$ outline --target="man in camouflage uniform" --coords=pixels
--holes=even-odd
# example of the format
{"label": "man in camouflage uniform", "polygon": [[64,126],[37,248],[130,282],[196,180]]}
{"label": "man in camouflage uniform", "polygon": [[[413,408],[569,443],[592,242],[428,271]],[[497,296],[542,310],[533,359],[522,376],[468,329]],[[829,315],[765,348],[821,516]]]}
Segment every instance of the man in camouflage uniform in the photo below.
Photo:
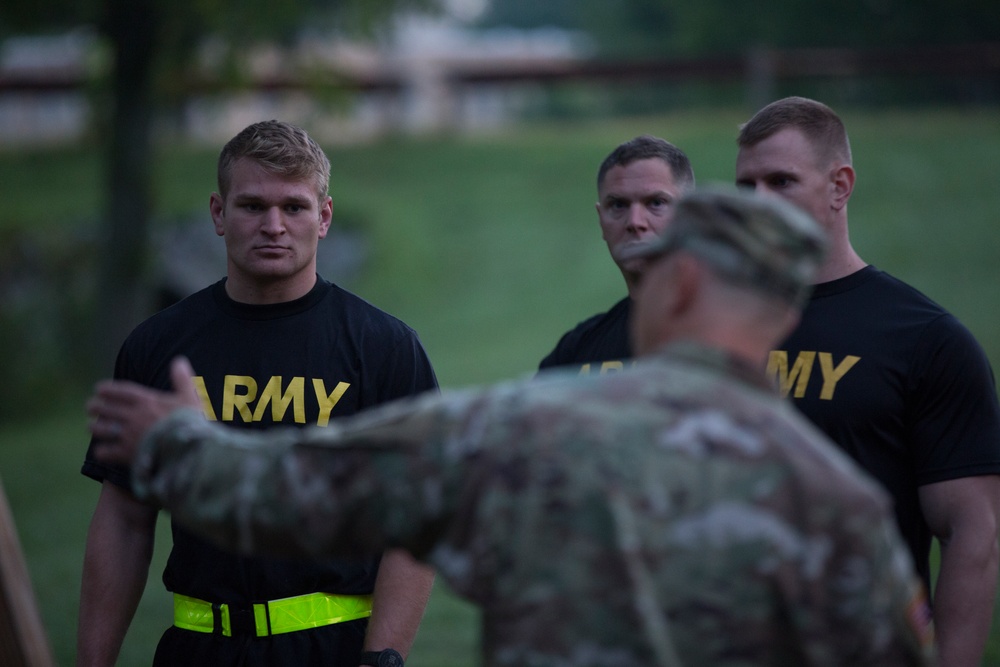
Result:
{"label": "man in camouflage uniform", "polygon": [[246,551],[323,556],[351,549],[402,547],[435,566],[453,589],[483,607],[483,657],[488,665],[600,667],[655,665],[926,665],[930,648],[923,593],[895,527],[884,492],[775,394],[762,372],[768,352],[794,325],[821,255],[824,238],[811,219],[783,202],[748,194],[695,192],[682,200],[666,235],[639,251],[651,260],[637,297],[632,333],[640,361],[627,373],[597,377],[557,371],[529,380],[402,402],[320,429],[243,434],[219,429],[202,418],[182,360],[175,364],[175,394],[165,394],[125,383],[102,383],[89,404],[94,436],[106,440],[101,456],[132,463],[136,493],[171,510],[176,519],[223,545]]}

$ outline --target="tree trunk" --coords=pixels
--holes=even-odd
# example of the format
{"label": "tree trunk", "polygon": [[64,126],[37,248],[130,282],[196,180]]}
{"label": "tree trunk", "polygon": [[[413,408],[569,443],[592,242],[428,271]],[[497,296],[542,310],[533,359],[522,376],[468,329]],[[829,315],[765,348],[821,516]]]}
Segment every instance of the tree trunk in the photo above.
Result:
{"label": "tree trunk", "polygon": [[155,0],[109,0],[105,28],[115,51],[115,68],[112,87],[113,105],[108,152],[106,215],[102,230],[99,267],[95,362],[101,376],[108,373],[118,348],[126,335],[148,313],[147,290],[144,281],[151,209],[152,137],[152,87],[156,37]]}

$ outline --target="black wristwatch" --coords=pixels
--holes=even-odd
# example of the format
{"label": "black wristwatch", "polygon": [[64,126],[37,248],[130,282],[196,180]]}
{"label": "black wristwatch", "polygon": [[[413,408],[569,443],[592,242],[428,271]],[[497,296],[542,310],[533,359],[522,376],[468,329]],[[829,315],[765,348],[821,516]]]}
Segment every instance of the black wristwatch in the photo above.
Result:
{"label": "black wristwatch", "polygon": [[389,648],[379,651],[366,651],[361,654],[360,664],[378,667],[403,667],[404,661],[400,653],[393,649]]}

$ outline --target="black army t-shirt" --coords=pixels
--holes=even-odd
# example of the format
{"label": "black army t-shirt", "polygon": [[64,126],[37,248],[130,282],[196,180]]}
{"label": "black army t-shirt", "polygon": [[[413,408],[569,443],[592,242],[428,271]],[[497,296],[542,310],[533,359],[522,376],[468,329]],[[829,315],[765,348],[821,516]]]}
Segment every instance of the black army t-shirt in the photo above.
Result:
{"label": "black army t-shirt", "polygon": [[[274,424],[321,425],[371,406],[437,387],[434,373],[417,336],[406,324],[320,277],[311,292],[296,301],[270,305],[246,305],[228,298],[223,280],[148,319],[134,330],[123,345],[116,364],[115,376],[159,388],[169,388],[169,364],[176,355],[185,355],[191,361],[207,418],[241,428],[265,428]],[[378,559],[316,563],[266,558],[246,558],[224,552],[174,525],[174,545],[162,578],[168,590],[219,603],[270,600],[319,591],[347,594],[371,593]],[[128,488],[128,471],[94,461],[89,450],[82,472],[96,480],[106,480]]]}

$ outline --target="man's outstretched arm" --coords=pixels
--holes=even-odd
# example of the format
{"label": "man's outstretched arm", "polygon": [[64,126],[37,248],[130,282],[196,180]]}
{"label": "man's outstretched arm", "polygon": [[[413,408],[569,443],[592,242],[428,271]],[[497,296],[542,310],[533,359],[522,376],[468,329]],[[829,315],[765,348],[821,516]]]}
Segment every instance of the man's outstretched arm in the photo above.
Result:
{"label": "man's outstretched arm", "polygon": [[246,553],[316,557],[376,554],[393,545],[425,552],[436,538],[432,533],[449,510],[442,498],[445,479],[461,479],[459,468],[436,459],[459,456],[453,445],[445,455],[441,447],[424,447],[432,439],[441,444],[459,412],[452,400],[448,409],[421,410],[441,397],[429,396],[404,404],[388,405],[323,428],[276,427],[265,431],[232,430],[206,420],[200,409],[189,365],[182,359],[172,365],[174,391],[164,392],[124,381],[100,383],[89,404],[92,434],[103,443],[94,449],[97,459],[131,466],[135,495],[170,509],[173,518],[217,544]]}

